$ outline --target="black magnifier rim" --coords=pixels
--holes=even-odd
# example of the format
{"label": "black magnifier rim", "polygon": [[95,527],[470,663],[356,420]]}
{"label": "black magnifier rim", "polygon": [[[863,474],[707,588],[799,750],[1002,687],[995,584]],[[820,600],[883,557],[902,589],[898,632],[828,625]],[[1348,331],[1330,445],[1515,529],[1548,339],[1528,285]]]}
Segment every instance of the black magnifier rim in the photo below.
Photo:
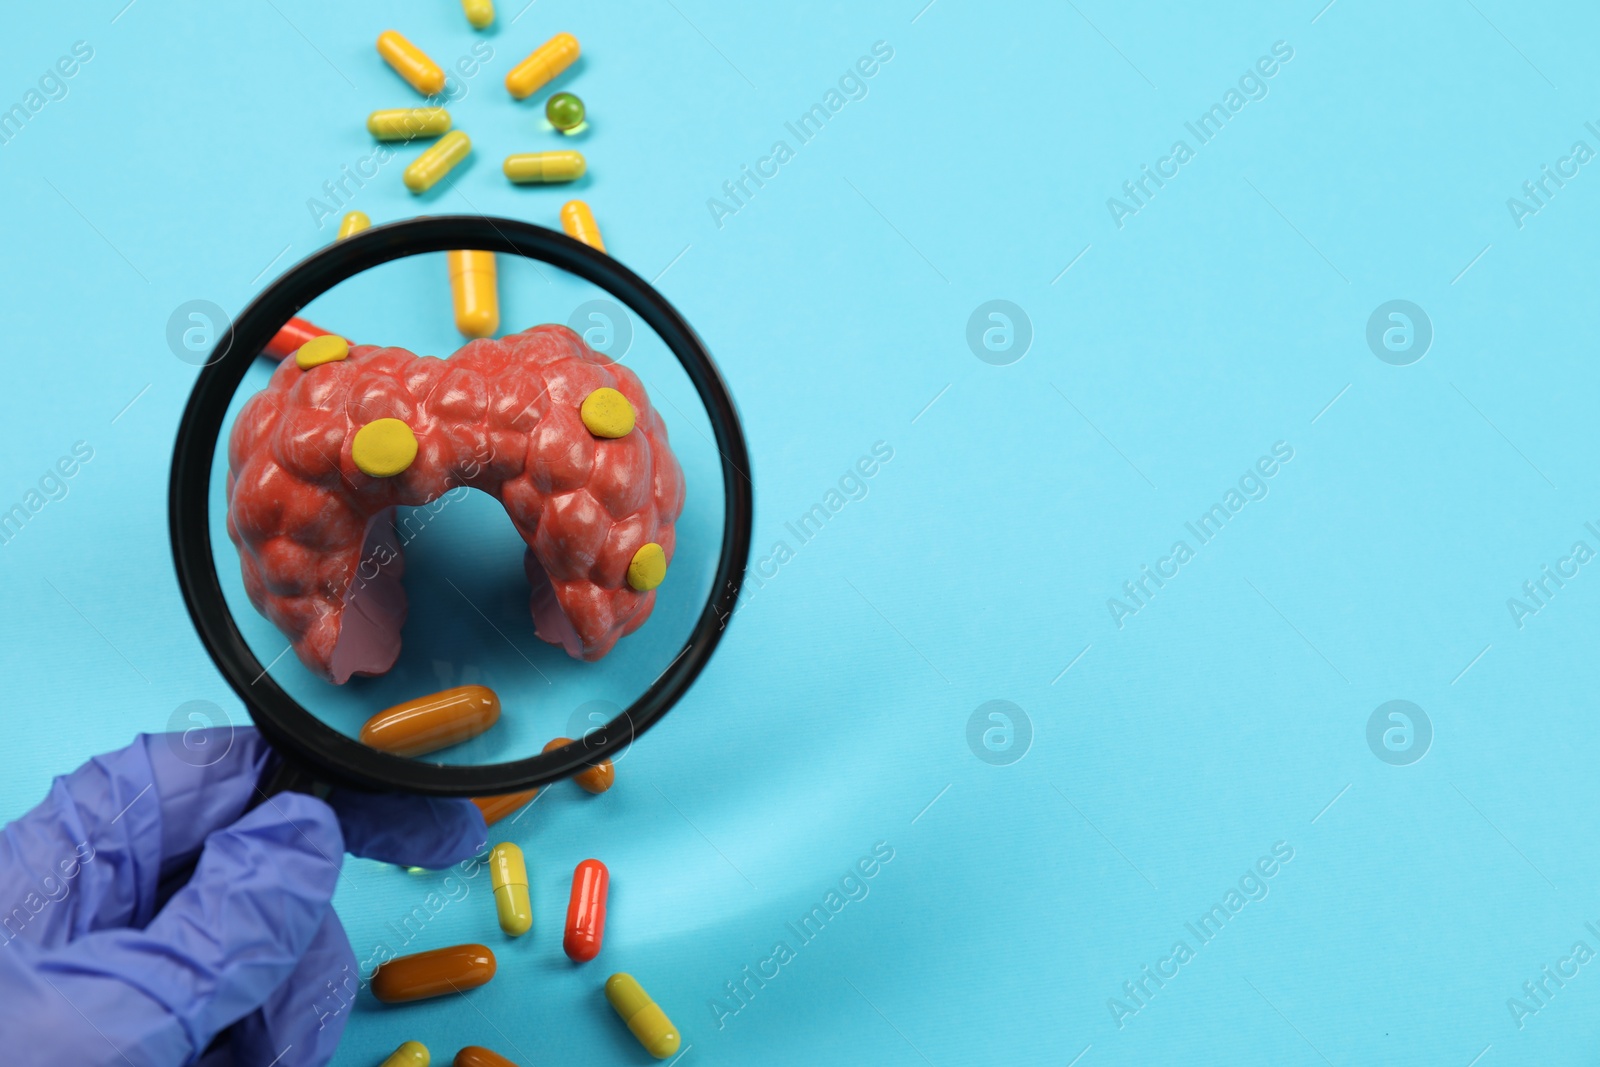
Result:
{"label": "black magnifier rim", "polygon": [[[169,491],[169,524],[179,588],[202,643],[273,748],[329,784],[446,796],[495,795],[540,787],[594,764],[651,727],[684,695],[709,660],[736,605],[748,559],[754,514],[748,449],[733,399],[702,341],[672,305],[648,283],[615,260],[559,232],[515,219],[460,215],[426,217],[382,225],[330,244],[307,257],[265,288],[223,332],[193,388],[176,438]],[[678,657],[626,711],[581,742],[519,761],[479,766],[444,765],[399,757],[372,749],[326,725],[291,698],[266,672],[233,621],[217,574],[210,533],[209,496],[213,459],[231,399],[250,367],[277,331],[312,300],[360,272],[411,255],[452,250],[478,250],[517,255],[551,264],[608,291],[655,330],[683,366],[707,410],[721,457],[726,502],[721,554],[710,599]]]}

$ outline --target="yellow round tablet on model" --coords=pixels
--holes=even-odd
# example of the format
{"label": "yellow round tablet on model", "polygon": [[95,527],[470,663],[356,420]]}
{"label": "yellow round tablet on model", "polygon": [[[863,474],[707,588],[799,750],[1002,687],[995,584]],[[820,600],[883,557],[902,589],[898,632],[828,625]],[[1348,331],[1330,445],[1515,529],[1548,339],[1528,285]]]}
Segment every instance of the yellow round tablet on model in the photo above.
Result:
{"label": "yellow round tablet on model", "polygon": [[627,578],[629,584],[635,591],[644,592],[652,590],[659,586],[665,578],[667,567],[664,551],[659,544],[652,542],[646,544],[636,551],[628,567]]}
{"label": "yellow round tablet on model", "polygon": [[352,443],[352,460],[363,473],[373,477],[393,477],[405,471],[415,459],[418,449],[418,443],[412,430],[404,421],[393,418],[383,418],[367,424],[357,431]]}
{"label": "yellow round tablet on model", "polygon": [[597,437],[612,439],[624,437],[635,428],[635,413],[633,407],[623,394],[614,388],[602,387],[591,392],[582,403],[580,413],[586,428]]}
{"label": "yellow round tablet on model", "polygon": [[304,371],[326,363],[341,361],[347,358],[349,353],[348,343],[344,338],[333,335],[323,335],[314,338],[296,349],[295,358],[297,366]]}

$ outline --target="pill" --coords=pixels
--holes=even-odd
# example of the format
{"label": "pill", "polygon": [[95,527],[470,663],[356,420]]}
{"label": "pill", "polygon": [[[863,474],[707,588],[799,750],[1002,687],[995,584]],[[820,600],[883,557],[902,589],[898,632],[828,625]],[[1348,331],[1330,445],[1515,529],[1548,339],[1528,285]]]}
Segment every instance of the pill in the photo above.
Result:
{"label": "pill", "polygon": [[467,1046],[458,1051],[453,1061],[453,1067],[518,1067],[518,1065],[491,1050],[478,1046]]}
{"label": "pill", "polygon": [[381,964],[371,978],[372,993],[383,1003],[403,1003],[481,987],[495,976],[497,964],[493,952],[482,944],[463,944],[396,958]]}
{"label": "pill", "polygon": [[403,78],[419,92],[427,97],[441,92],[444,88],[446,79],[443,70],[420,49],[395,30],[386,30],[377,38],[377,49],[381,57]]}
{"label": "pill", "polygon": [[601,252],[606,250],[593,215],[588,205],[580,200],[571,200],[562,206],[560,216],[563,228],[567,235]]}
{"label": "pill", "polygon": [[471,250],[447,252],[448,271],[453,297],[455,321],[458,329],[465,336],[475,338],[488,337],[497,330],[499,322],[495,257],[492,252]]}
{"label": "pill", "polygon": [[675,1055],[680,1045],[680,1038],[676,1029],[660,1007],[653,1002],[634,978],[626,973],[618,973],[611,976],[605,984],[605,994],[609,1003],[648,1052],[660,1060]]}
{"label": "pill", "polygon": [[343,216],[337,234],[337,238],[342,239],[363,231],[369,228],[371,224],[370,218],[365,213],[358,211],[352,211]]}
{"label": "pill", "polygon": [[593,391],[585,398],[580,407],[580,416],[586,427],[594,436],[611,439],[624,437],[632,431],[635,425],[635,413],[631,404],[621,392],[609,387],[602,387]]}
{"label": "pill", "polygon": [[519,847],[509,842],[502,842],[492,849],[489,862],[492,886],[499,924],[505,933],[515,938],[531,930],[532,920],[527,871],[523,854]]}
{"label": "pill", "polygon": [[437,751],[479,735],[495,724],[500,714],[500,702],[494,690],[481,685],[465,685],[444,690],[397,705],[375,715],[365,723],[359,735],[359,740],[370,747],[397,755],[412,757]]}
{"label": "pill", "polygon": [[475,29],[485,29],[494,23],[495,15],[493,0],[462,0],[463,8],[468,21]]}
{"label": "pill", "polygon": [[429,1067],[431,1060],[429,1050],[417,1041],[406,1041],[401,1045],[383,1061],[380,1067]]}
{"label": "pill", "polygon": [[[602,761],[573,776],[574,780],[587,791],[593,794],[598,794],[606,791],[614,784],[615,776],[614,764],[608,759]],[[571,739],[562,737],[554,739],[545,745],[543,751],[547,753],[571,743]]]}
{"label": "pill", "polygon": [[547,102],[545,110],[547,119],[555,129],[565,133],[578,128],[585,122],[586,112],[585,106],[579,97],[569,92],[561,92],[551,96]]}
{"label": "pill", "polygon": [[517,184],[570,182],[582,177],[586,171],[586,161],[581,153],[570,149],[543,152],[515,154],[507,156],[503,164],[503,170],[507,178]]}
{"label": "pill", "polygon": [[646,592],[657,588],[665,578],[667,567],[664,551],[659,544],[652,542],[646,544],[636,551],[627,569],[627,579],[630,586],[637,591]]}
{"label": "pill", "polygon": [[471,798],[473,803],[478,807],[488,825],[492,825],[516,811],[535,798],[540,791],[532,790],[499,796]]}
{"label": "pill", "polygon": [[349,347],[345,339],[330,334],[312,338],[299,347],[294,356],[298,368],[308,370],[327,363],[342,361],[348,357]]}
{"label": "pill", "polygon": [[411,192],[419,194],[428,190],[466,158],[471,152],[471,139],[461,130],[453,130],[445,135],[410,164],[403,173],[403,181]]}
{"label": "pill", "polygon": [[363,425],[352,438],[351,455],[352,463],[363,473],[373,477],[385,478],[397,476],[410,467],[418,452],[418,444],[414,433],[404,421],[392,418],[383,418]]}
{"label": "pill", "polygon": [[558,33],[513,68],[506,77],[506,86],[515,99],[524,99],[542,87],[576,61],[580,53],[579,41],[569,33]]}
{"label": "pill", "polygon": [[594,959],[600,951],[603,938],[609,882],[609,872],[605,865],[596,859],[586,859],[575,868],[563,940],[564,951],[574,962],[584,962]]}
{"label": "pill", "polygon": [[372,136],[381,141],[407,141],[420,137],[440,136],[451,129],[451,118],[447,110],[442,108],[404,108],[373,111],[368,117],[367,127]]}
{"label": "pill", "polygon": [[296,353],[305,343],[328,332],[302,319],[290,318],[267,345],[265,349],[265,354],[281,360]]}

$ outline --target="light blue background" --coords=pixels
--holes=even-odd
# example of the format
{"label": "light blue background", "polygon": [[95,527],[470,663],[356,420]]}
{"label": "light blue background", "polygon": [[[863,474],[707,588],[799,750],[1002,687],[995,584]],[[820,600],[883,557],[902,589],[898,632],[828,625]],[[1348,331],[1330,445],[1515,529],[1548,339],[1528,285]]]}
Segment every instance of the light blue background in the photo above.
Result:
{"label": "light blue background", "polygon": [[[1593,162],[1519,229],[1505,203],[1600,121],[1591,8],[1484,0],[1207,5],[827,3],[729,8],[695,0],[610,5],[512,1],[489,39],[496,55],[452,111],[480,148],[453,188],[414,200],[391,163],[354,201],[376,220],[473,209],[551,224],[567,190],[511,188],[497,172],[501,154],[554,145],[533,102],[514,107],[499,84],[509,66],[556,30],[576,33],[586,58],[564,81],[590,104],[588,199],[615,255],[658,284],[709,342],[739,400],[755,458],[757,562],[781,539],[797,551],[750,596],[697,689],[625,760],[607,797],[554,788],[510,829],[535,870],[536,933],[514,944],[498,937],[481,876],[410,948],[484,939],[500,952],[500,977],[466,998],[392,1010],[359,1000],[338,1063],[364,1066],[414,1036],[442,1062],[469,1041],[531,1063],[644,1061],[598,994],[611,969],[635,972],[683,1029],[687,1063],[1244,1063],[1589,1064],[1600,1042],[1600,963],[1590,962],[1519,1028],[1506,1003],[1600,921],[1594,564],[1518,628],[1506,603],[1598,521],[1592,249],[1600,192]],[[91,0],[8,12],[0,100],[7,107],[79,39],[95,56],[0,154],[7,388],[0,392],[4,508],[81,439],[95,457],[1,552],[8,759],[0,815],[22,813],[58,774],[203,698],[239,710],[191,634],[173,582],[164,523],[169,448],[194,369],[168,351],[167,317],[191,298],[237,310],[272,277],[331,238],[305,207],[323,182],[371,151],[364,114],[415,100],[371,49],[377,31],[393,25],[448,64],[476,39],[449,0],[354,4]],[[1295,54],[1226,128],[1120,230],[1105,205],[1281,39]],[[1279,440],[1295,458],[1121,630],[1105,606]],[[895,56],[743,209],[717,226],[705,204],[881,40]],[[709,1004],[880,841],[895,851],[869,888],[720,1028]],[[445,878],[352,861],[336,902],[362,960]],[[571,867],[603,856],[616,879],[604,959],[573,969],[556,944]],[[1368,315],[1396,297],[1425,308],[1436,336],[1420,363],[1391,367],[1366,347]],[[1036,336],[1019,363],[982,363],[964,340],[972,309],[998,297],[1024,307]],[[1422,706],[1436,735],[1421,762],[1394,767],[1367,747],[1368,716],[1393,698]],[[968,716],[997,698],[1022,707],[1034,737],[1021,762],[992,767],[967,747]],[[895,455],[810,544],[785,531],[879,440]],[[1208,946],[1184,931],[1280,840],[1294,855]],[[1119,1030],[1106,1003],[1182,937],[1197,954]]]}

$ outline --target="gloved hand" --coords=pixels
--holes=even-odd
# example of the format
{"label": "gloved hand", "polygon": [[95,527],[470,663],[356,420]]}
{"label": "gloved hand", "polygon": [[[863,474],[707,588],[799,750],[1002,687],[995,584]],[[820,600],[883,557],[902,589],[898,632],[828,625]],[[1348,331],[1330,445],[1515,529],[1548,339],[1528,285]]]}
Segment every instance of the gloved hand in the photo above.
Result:
{"label": "gloved hand", "polygon": [[[330,904],[345,852],[393,863],[438,869],[473,855],[487,841],[484,818],[470,801],[336,792],[325,802],[300,793],[280,793],[246,813],[269,750],[254,729],[221,729],[145,736],[54,781],[48,799],[0,833],[0,1029],[6,1062],[70,1067],[223,1067],[320,1067],[330,1060],[360,982],[355,955]],[[236,1022],[227,1044],[200,1058],[215,1036]]]}

